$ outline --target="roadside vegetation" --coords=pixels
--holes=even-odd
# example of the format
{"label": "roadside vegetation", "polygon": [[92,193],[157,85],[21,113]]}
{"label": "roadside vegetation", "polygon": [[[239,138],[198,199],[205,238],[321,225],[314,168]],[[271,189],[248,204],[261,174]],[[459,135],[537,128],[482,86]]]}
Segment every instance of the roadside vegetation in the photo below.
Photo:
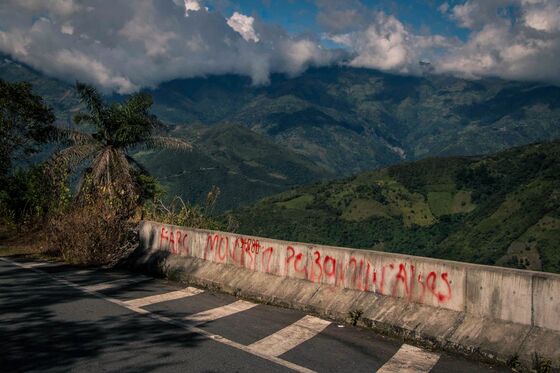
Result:
{"label": "roadside vegetation", "polygon": [[0,239],[4,244],[3,253],[32,253],[60,257],[69,262],[77,264],[98,265],[112,263],[134,247],[134,228],[141,217],[204,228],[218,228],[217,222],[208,217],[220,192],[216,187],[209,193],[207,205],[203,208],[183,203],[181,199],[173,199],[168,206],[161,199],[164,193],[157,180],[149,174],[143,166],[128,154],[132,149],[166,149],[180,152],[191,151],[191,144],[181,139],[166,136],[166,127],[149,111],[153,101],[149,95],[142,93],[133,94],[123,102],[105,103],[96,88],[77,82],[76,90],[81,102],[81,109],[74,117],[74,125],[64,127],[57,123],[52,110],[46,105],[41,97],[34,94],[31,85],[24,83],[8,83],[0,80]]}

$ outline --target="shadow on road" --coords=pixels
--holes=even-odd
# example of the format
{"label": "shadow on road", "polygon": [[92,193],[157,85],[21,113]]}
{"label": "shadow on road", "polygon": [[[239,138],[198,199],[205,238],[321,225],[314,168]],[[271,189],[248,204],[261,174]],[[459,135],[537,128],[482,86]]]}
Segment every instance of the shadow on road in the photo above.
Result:
{"label": "shadow on road", "polygon": [[[174,364],[184,365],[189,355],[184,352],[179,360],[176,355],[178,349],[192,349],[202,342],[201,336],[164,323],[158,322],[55,281],[44,274],[22,269],[0,262],[0,365],[3,371],[53,370],[58,371],[80,368],[87,370],[110,366],[111,370],[134,366],[134,371],[145,372],[156,370],[164,365],[168,368]],[[66,272],[74,269],[66,265],[49,267],[49,272]],[[99,272],[82,276],[98,283]]]}

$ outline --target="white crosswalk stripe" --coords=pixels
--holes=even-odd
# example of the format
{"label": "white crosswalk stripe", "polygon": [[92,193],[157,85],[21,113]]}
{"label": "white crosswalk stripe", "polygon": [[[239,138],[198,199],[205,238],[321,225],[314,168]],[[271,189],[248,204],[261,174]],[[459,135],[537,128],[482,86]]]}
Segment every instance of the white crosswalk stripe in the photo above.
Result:
{"label": "white crosswalk stripe", "polygon": [[127,305],[135,307],[144,307],[148,305],[179,299],[192,296],[203,292],[203,290],[191,287],[187,287],[187,288],[176,291],[170,292],[163,294],[156,295],[125,301]]}
{"label": "white crosswalk stripe", "polygon": [[230,304],[205,311],[192,315],[185,317],[185,320],[192,321],[196,323],[202,323],[215,320],[238,313],[244,311],[248,310],[258,305],[257,304],[245,301],[240,300]]}
{"label": "white crosswalk stripe", "polygon": [[438,361],[440,357],[440,355],[426,351],[417,347],[405,344],[404,343],[393,357],[376,372],[379,373],[406,373],[429,372]]}
{"label": "white crosswalk stripe", "polygon": [[315,317],[308,315],[283,329],[248,346],[250,349],[272,356],[279,356],[313,337],[325,329],[331,322]]}
{"label": "white crosswalk stripe", "polygon": [[147,277],[141,277],[139,278],[131,278],[119,279],[102,283],[84,286],[87,291],[100,291],[112,288],[116,288],[120,287],[134,284],[149,280]]}

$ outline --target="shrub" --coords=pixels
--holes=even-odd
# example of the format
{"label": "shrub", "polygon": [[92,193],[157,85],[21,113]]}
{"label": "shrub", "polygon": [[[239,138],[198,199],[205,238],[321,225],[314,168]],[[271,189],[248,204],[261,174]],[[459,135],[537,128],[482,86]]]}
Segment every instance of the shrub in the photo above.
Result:
{"label": "shrub", "polygon": [[86,265],[105,265],[117,261],[130,250],[134,247],[135,238],[134,223],[128,219],[129,214],[100,199],[98,202],[76,207],[64,213],[59,214],[51,218],[47,227],[47,235],[48,253],[61,256],[66,261],[73,264]]}
{"label": "shrub", "polygon": [[0,178],[0,222],[19,227],[26,225],[30,226],[43,224],[49,215],[59,213],[69,206],[71,197],[70,190],[67,185],[67,173],[59,167],[48,168],[43,164],[24,169],[19,169],[7,177]]}

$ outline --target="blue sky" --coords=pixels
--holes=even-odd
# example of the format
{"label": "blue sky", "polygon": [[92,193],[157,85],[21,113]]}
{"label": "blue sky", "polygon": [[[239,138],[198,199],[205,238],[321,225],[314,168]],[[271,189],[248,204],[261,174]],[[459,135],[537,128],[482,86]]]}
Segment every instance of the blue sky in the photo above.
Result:
{"label": "blue sky", "polygon": [[[219,1],[207,5],[229,15],[235,11],[245,14],[258,17],[265,22],[279,24],[289,32],[294,34],[307,33],[317,34],[323,31],[317,20],[318,9],[317,2],[312,0],[239,0],[225,2]],[[388,15],[393,15],[418,33],[434,33],[466,40],[469,34],[468,30],[460,27],[447,15],[441,13],[437,8],[445,1],[427,0],[393,1],[387,0],[377,1],[373,0],[364,0],[360,2],[370,9],[383,12]],[[457,4],[464,3],[461,1],[447,1],[450,8]],[[339,1],[344,4],[344,0]]]}

